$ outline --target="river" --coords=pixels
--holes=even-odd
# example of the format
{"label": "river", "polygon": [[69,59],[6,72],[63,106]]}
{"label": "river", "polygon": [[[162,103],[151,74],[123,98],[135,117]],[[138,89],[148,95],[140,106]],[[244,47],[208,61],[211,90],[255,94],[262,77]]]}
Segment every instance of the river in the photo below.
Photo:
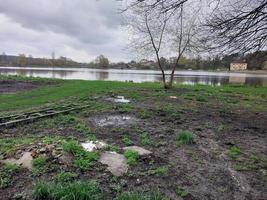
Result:
{"label": "river", "polygon": [[[100,69],[78,68],[72,68],[34,67],[0,67],[0,74],[5,75],[19,75],[26,76],[51,78],[68,79],[91,80],[106,80],[119,81],[148,82],[161,81],[161,75],[160,71],[154,70],[137,70],[115,69]],[[175,82],[179,83],[188,84],[198,84],[215,85],[236,84],[240,84],[262,86],[267,86],[267,73],[252,73],[248,71],[246,72],[220,72],[198,71],[176,71],[175,76]]]}

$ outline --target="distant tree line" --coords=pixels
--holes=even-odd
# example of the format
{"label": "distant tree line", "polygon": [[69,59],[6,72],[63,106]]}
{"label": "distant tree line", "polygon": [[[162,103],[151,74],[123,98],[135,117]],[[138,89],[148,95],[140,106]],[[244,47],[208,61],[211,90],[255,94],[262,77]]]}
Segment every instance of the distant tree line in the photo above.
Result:
{"label": "distant tree line", "polygon": [[[142,59],[138,61],[122,62],[118,62],[114,63],[110,62],[108,58],[103,55],[98,56],[93,62],[87,63],[79,63],[65,57],[60,57],[56,59],[38,58],[33,58],[31,55],[27,57],[23,54],[16,56],[2,54],[0,57],[0,66],[15,66],[24,67],[28,66],[45,67],[78,67],[99,68],[106,69],[110,68],[119,69],[151,69],[158,70],[158,65],[156,60]],[[237,61],[248,62],[248,69],[258,70],[263,69],[267,69],[267,51],[257,51],[257,52],[245,54],[243,57],[236,53],[228,55],[205,56],[206,57],[198,55],[194,58],[190,58],[185,56],[181,56],[177,65],[177,69],[184,70],[218,70],[216,69],[224,70],[228,70],[231,62]],[[163,68],[167,70],[171,70],[173,65],[176,61],[175,57],[168,58],[160,57],[160,62]]]}

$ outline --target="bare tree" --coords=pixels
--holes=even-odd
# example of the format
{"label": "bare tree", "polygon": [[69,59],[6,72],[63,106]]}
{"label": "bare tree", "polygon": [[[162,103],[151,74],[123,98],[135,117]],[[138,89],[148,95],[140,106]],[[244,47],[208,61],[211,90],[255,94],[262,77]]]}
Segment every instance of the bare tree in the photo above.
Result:
{"label": "bare tree", "polygon": [[[137,51],[142,54],[147,53],[155,56],[159,68],[161,72],[164,88],[171,88],[173,84],[174,77],[176,69],[180,59],[185,52],[189,50],[194,46],[195,42],[194,37],[196,34],[195,17],[193,17],[184,11],[188,6],[181,4],[178,12],[165,12],[163,14],[161,10],[166,6],[163,2],[161,5],[163,7],[152,11],[150,5],[145,2],[141,2],[132,7],[128,9],[126,14],[130,28],[133,34],[132,43],[132,47]],[[170,74],[166,74],[166,70],[165,70],[160,58],[165,55],[171,55],[176,59],[172,67]]]}
{"label": "bare tree", "polygon": [[[241,53],[263,50],[267,47],[267,0],[223,0],[225,1],[217,0],[129,0],[125,0],[125,5],[124,10],[130,9],[135,6],[145,3],[147,8],[152,11],[160,11],[161,13],[178,12],[181,6],[186,3],[203,2],[209,5],[205,8],[209,14],[206,15],[203,21],[205,37],[203,37],[203,42],[207,42],[212,50],[217,50],[224,51],[228,53],[243,52]],[[162,8],[162,4],[166,5]]]}
{"label": "bare tree", "polygon": [[232,53],[241,52],[243,53],[257,51],[261,50],[267,47],[267,0],[233,0],[225,4],[220,6],[215,10],[213,15],[209,18],[207,20],[204,25],[207,29],[206,28],[207,34],[206,41],[210,41],[210,46],[214,49],[218,49],[228,53]]}

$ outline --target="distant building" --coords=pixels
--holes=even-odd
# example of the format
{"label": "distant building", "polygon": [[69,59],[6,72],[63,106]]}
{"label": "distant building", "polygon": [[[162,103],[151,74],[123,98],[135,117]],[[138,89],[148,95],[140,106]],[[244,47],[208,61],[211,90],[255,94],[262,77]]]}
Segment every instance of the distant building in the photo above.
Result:
{"label": "distant building", "polygon": [[233,61],[230,65],[230,71],[238,71],[247,70],[247,64],[244,60],[241,60],[237,61]]}

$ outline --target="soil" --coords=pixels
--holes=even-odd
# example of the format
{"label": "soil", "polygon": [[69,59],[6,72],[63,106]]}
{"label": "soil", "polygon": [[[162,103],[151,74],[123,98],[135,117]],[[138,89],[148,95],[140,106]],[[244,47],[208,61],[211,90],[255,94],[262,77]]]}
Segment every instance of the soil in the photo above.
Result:
{"label": "soil", "polygon": [[[119,116],[125,116],[116,102],[108,102],[114,106],[111,110],[97,111],[85,111],[72,114],[78,116],[88,126],[98,139],[108,144],[120,146],[121,150],[127,146],[123,141],[125,134],[130,139],[133,145],[142,147],[152,152],[152,154],[140,157],[138,164],[130,166],[126,175],[114,179],[112,174],[108,171],[106,166],[98,162],[90,169],[82,173],[73,167],[62,165],[47,171],[41,178],[52,177],[61,170],[78,172],[80,180],[94,180],[98,181],[103,191],[107,194],[106,199],[115,198],[118,190],[127,191],[140,190],[149,191],[158,189],[166,196],[171,199],[202,200],[263,200],[267,199],[267,131],[267,113],[266,109],[260,112],[255,110],[247,109],[241,106],[234,106],[229,109],[224,108],[221,102],[211,97],[208,102],[204,102],[181,98],[181,95],[193,92],[189,89],[174,90],[166,94],[164,98],[151,95],[155,91],[140,89],[139,93],[143,98],[139,100],[131,100],[130,106],[134,107],[134,111],[127,111],[127,116],[131,116],[134,120],[130,123],[121,123]],[[75,129],[72,124],[58,125],[49,128],[45,128],[47,121],[35,122],[31,124],[10,129],[2,130],[1,138],[10,138],[35,135],[41,138],[45,136],[63,136],[67,138],[71,136],[76,138],[80,141],[84,141],[85,136]],[[13,184],[4,190],[0,190],[1,199],[8,199],[14,194],[21,192],[23,187],[30,194],[33,178],[24,168],[23,172],[13,177]],[[194,134],[194,144],[177,145],[176,135],[183,130],[188,130]],[[231,157],[229,153],[232,147],[240,147],[241,153],[236,157]],[[183,198],[176,193],[177,187],[183,187],[189,194]],[[108,120],[116,116],[114,122],[103,126],[101,120],[104,115]],[[160,167],[167,167],[168,172],[160,174],[155,171]],[[98,103],[106,104],[107,95],[102,98],[97,99]],[[144,136],[149,136],[150,142],[141,141]],[[126,97],[129,91],[117,91]],[[31,195],[25,195],[24,199],[31,199]],[[171,105],[173,109],[167,109],[165,105]],[[266,99],[259,103],[267,105]],[[238,96],[233,96],[232,99],[238,99]],[[177,98],[169,98],[177,94]],[[237,169],[241,164],[242,170]],[[255,159],[251,157],[257,155]]]}
{"label": "soil", "polygon": [[19,92],[28,91],[42,87],[46,85],[48,85],[42,82],[21,81],[11,80],[0,80],[0,94],[15,93]]}

